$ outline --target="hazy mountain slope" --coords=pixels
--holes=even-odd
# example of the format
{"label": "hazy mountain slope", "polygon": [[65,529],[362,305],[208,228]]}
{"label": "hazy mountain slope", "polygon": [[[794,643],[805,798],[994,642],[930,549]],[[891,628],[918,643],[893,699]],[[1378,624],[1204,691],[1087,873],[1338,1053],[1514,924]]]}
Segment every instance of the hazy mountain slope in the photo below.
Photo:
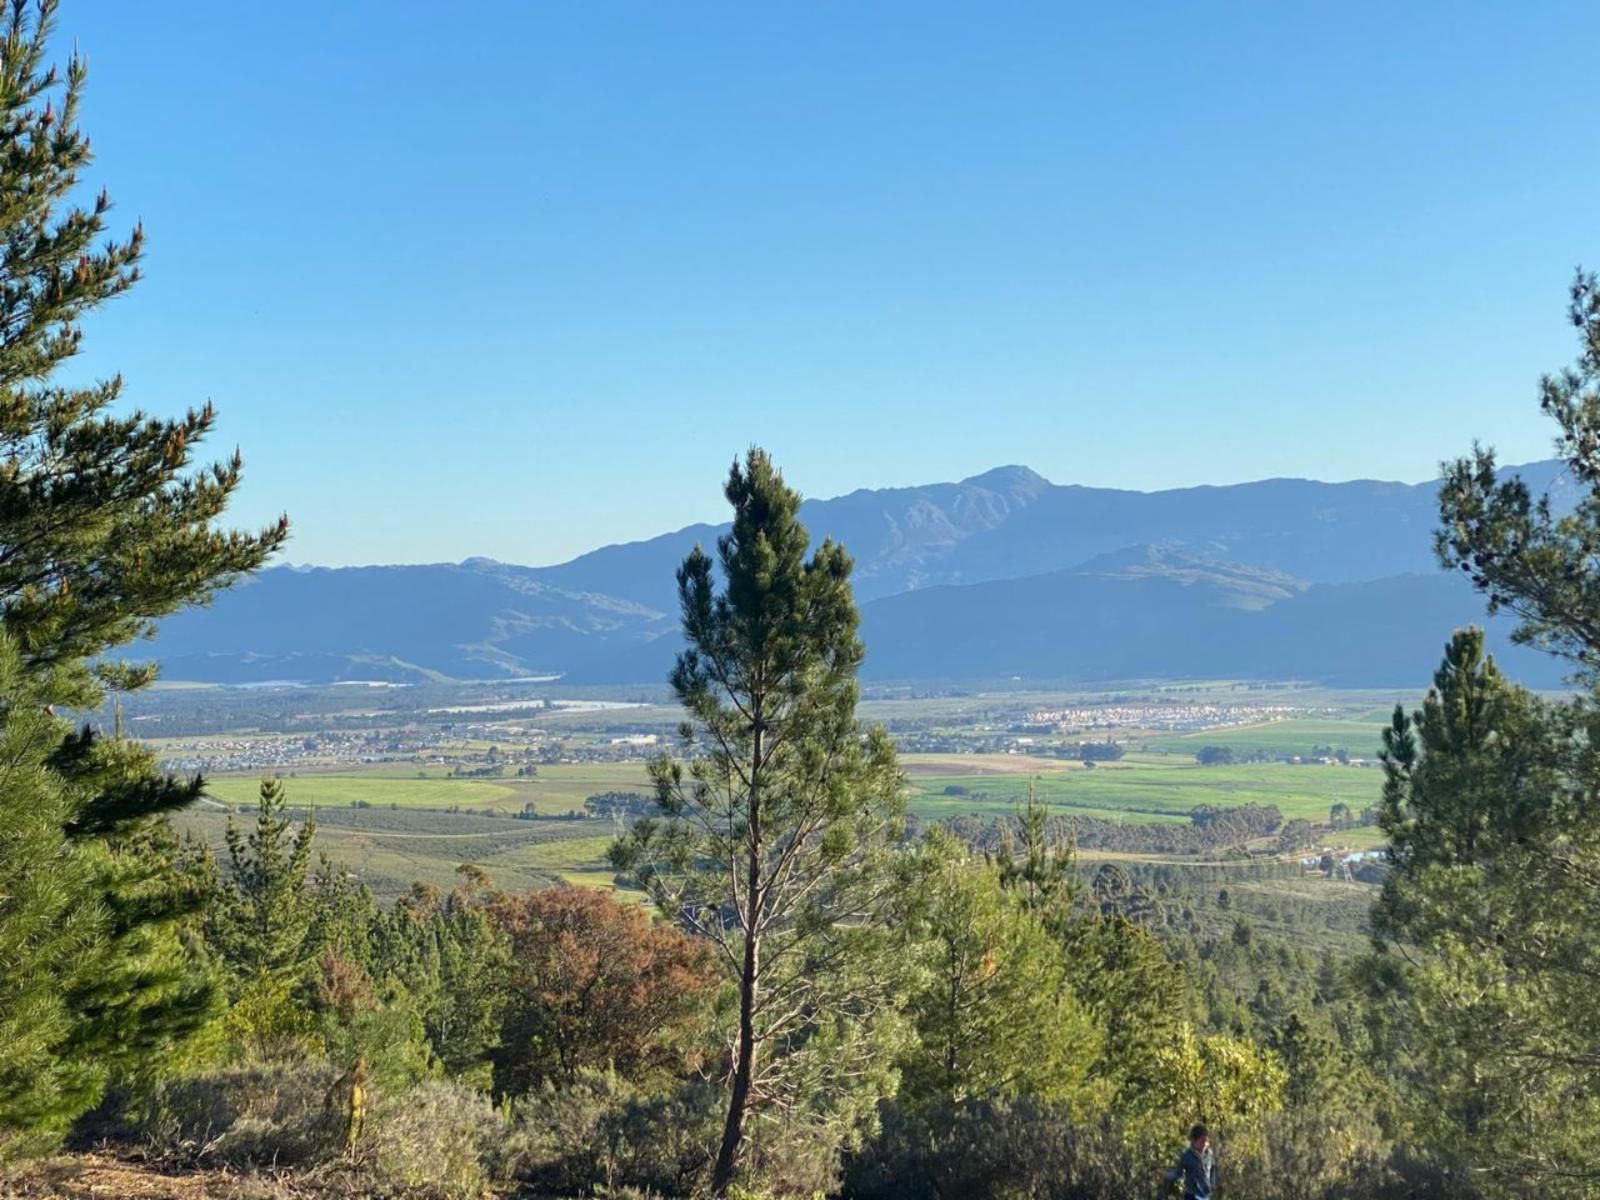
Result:
{"label": "hazy mountain slope", "polygon": [[[1014,580],[930,589],[877,600],[863,609],[867,678],[977,680],[1017,676],[1044,681],[1151,678],[1289,678],[1346,686],[1419,686],[1429,678],[1453,629],[1466,624],[1489,625],[1492,647],[1514,678],[1533,686],[1559,686],[1564,667],[1547,656],[1509,644],[1509,621],[1486,621],[1481,600],[1464,581],[1447,573],[1409,574],[1378,580],[1287,589],[1279,577],[1231,564],[1199,562],[1166,550],[1128,567],[1112,556],[1077,569]],[[1259,603],[1277,591],[1285,594],[1270,604]]]}
{"label": "hazy mountain slope", "polygon": [[568,592],[528,578],[525,571],[480,559],[459,564],[268,570],[220,595],[212,607],[188,610],[164,622],[154,647],[136,646],[134,652],[163,659],[168,677],[230,680],[276,678],[400,678],[427,673],[473,678],[580,669],[626,645],[635,645],[673,627],[665,615],[613,597]]}
{"label": "hazy mountain slope", "polygon": [[[1055,486],[1024,467],[1004,467],[957,483],[871,491],[807,503],[802,511],[814,537],[834,536],[854,555],[871,673],[881,678],[991,678],[1013,674],[1087,677],[1209,673],[1377,680],[1395,664],[1410,662],[1401,629],[1432,647],[1454,623],[1477,619],[1482,607],[1455,582],[1396,584],[1391,577],[1418,571],[1433,580],[1434,485],[1277,481],[1152,493]],[[692,544],[712,545],[721,528],[702,524],[643,542],[607,547],[556,567],[529,568],[482,560],[422,566],[268,570],[219,597],[214,607],[182,613],[164,623],[154,649],[170,678],[223,680],[455,677],[470,678],[553,672],[593,682],[632,682],[662,678],[678,644],[673,573]],[[1540,491],[1555,475],[1552,463],[1516,468]],[[1414,604],[1417,611],[1390,612],[1389,602]]]}
{"label": "hazy mountain slope", "polygon": [[1056,487],[990,538],[960,548],[944,566],[951,578],[977,580],[1043,573],[1130,544],[1148,543],[1181,548],[1191,553],[1274,569],[1314,582],[1347,581],[1431,567],[1430,533],[1437,515],[1433,486],[1369,482],[1327,484],[1295,480],[1272,480],[1226,487],[1208,487],[1150,493],[1116,492],[1074,487]]}
{"label": "hazy mountain slope", "polygon": [[1168,674],[1191,675],[1213,650],[1208,644],[1220,630],[1231,628],[1240,614],[1253,613],[1298,594],[1306,585],[1287,576],[1151,547],[1140,547],[1097,558],[1076,568],[1023,578],[930,588],[873,601],[864,608],[862,634],[868,648],[865,673],[877,678],[1128,677],[1149,673],[1161,662]]}
{"label": "hazy mountain slope", "polygon": [[[1314,583],[1350,582],[1434,569],[1432,530],[1437,517],[1436,483],[1409,484],[1374,481],[1334,483],[1286,479],[1151,492],[1055,485],[1026,468],[1012,465],[952,484],[855,492],[834,499],[806,501],[800,513],[815,541],[830,536],[846,545],[856,560],[856,591],[862,602],[923,587],[1013,578],[1060,570],[1127,546],[1147,544],[1178,548],[1192,554],[1277,570]],[[644,542],[606,547],[559,566],[529,569],[529,577],[569,591],[606,593],[665,611],[674,611],[673,570],[696,541],[709,549],[726,526],[697,525]],[[1559,463],[1543,462],[1508,468],[1541,492],[1557,478]]]}
{"label": "hazy mountain slope", "polygon": [[1432,678],[1452,631],[1469,624],[1486,627],[1491,649],[1512,679],[1531,687],[1559,687],[1570,666],[1547,654],[1512,644],[1509,635],[1516,621],[1505,615],[1490,619],[1482,598],[1461,575],[1438,571],[1370,581],[1313,587],[1298,597],[1260,613],[1240,634],[1239,660],[1255,678],[1281,673],[1346,686],[1379,686],[1423,683]]}

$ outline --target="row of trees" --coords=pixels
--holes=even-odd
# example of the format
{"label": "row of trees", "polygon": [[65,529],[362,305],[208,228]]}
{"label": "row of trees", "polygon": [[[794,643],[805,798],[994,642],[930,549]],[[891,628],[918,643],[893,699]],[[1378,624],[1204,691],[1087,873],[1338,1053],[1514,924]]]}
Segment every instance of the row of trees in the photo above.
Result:
{"label": "row of trees", "polygon": [[[1191,812],[1188,824],[1175,821],[1130,822],[1109,817],[1100,818],[1078,815],[1053,817],[1051,821],[1051,836],[1086,850],[1105,850],[1135,854],[1193,855],[1231,851],[1243,855],[1249,843],[1280,831],[1284,824],[1282,813],[1275,805],[1246,804],[1230,808],[1199,806]],[[996,852],[1017,829],[1018,818],[987,817],[970,814],[943,819],[941,826],[973,848]]]}

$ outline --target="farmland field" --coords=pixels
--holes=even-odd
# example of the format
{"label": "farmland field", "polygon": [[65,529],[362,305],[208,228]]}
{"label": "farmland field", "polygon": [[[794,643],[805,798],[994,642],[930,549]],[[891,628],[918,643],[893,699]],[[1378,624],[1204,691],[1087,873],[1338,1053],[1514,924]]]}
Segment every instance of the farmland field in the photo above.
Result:
{"label": "farmland field", "polygon": [[[439,809],[485,810],[507,814],[519,812],[530,802],[540,816],[558,816],[582,809],[585,798],[606,791],[649,792],[650,784],[643,763],[596,764],[561,764],[539,768],[537,778],[452,778],[440,769],[390,766],[329,772],[302,773],[283,780],[291,805],[321,808],[360,806]],[[207,790],[214,799],[229,805],[253,804],[259,788],[259,776],[237,775],[211,779]]]}
{"label": "farmland field", "polygon": [[[1235,807],[1247,804],[1276,805],[1288,818],[1325,819],[1332,804],[1345,803],[1357,810],[1377,802],[1382,777],[1373,769],[1317,765],[1251,764],[1201,767],[1191,759],[1168,755],[1135,755],[1088,770],[1081,765],[1034,760],[1021,756],[906,756],[913,811],[929,819],[964,813],[1007,814],[1026,798],[1031,781],[1039,796],[1064,814],[1121,816],[1125,819],[1184,819],[1197,806]],[[1018,769],[1002,772],[988,757],[1037,768],[1033,775]],[[963,770],[962,757],[971,762]]]}
{"label": "farmland field", "polygon": [[[1075,762],[1018,755],[947,755],[903,755],[912,810],[927,820],[964,813],[1007,814],[1025,799],[1031,781],[1045,800],[1065,814],[1121,815],[1128,820],[1182,820],[1197,806],[1231,807],[1247,804],[1276,804],[1287,817],[1325,818],[1331,804],[1346,803],[1358,809],[1376,802],[1382,779],[1374,769],[1271,763],[1199,766],[1186,754],[1135,754],[1090,770]],[[650,792],[644,764],[563,764],[541,768],[536,780],[451,778],[437,771],[417,779],[418,770],[390,767],[301,774],[282,780],[291,807],[458,810],[465,814],[521,812],[530,801],[540,816],[555,817],[582,810],[586,797],[604,791]],[[233,806],[253,804],[260,784],[255,776],[230,776],[212,780],[207,791],[218,801]]]}
{"label": "farmland field", "polygon": [[[407,892],[414,881],[446,889],[455,883],[457,867],[468,862],[483,867],[500,886],[513,890],[550,886],[572,871],[589,875],[587,882],[609,886],[612,873],[603,860],[611,839],[609,823],[598,819],[524,821],[499,816],[406,809],[325,809],[317,814],[316,851],[359,875],[381,900],[391,900]],[[228,814],[200,809],[179,815],[178,828],[209,843],[224,857],[223,833]],[[233,818],[242,826],[248,826],[253,816],[247,812]]]}
{"label": "farmland field", "polygon": [[[392,899],[408,890],[413,880],[449,888],[461,863],[478,864],[501,886],[518,890],[562,881],[611,888],[614,877],[604,858],[615,830],[608,820],[572,818],[589,795],[607,791],[649,792],[643,763],[569,763],[538,767],[537,778],[452,778],[447,768],[392,765],[301,773],[282,779],[291,810],[314,809],[318,820],[317,850],[361,875],[381,898]],[[902,756],[911,811],[926,822],[966,814],[1009,816],[1025,799],[1031,783],[1056,815],[1119,820],[1131,824],[1185,821],[1197,806],[1276,805],[1286,817],[1325,821],[1332,804],[1343,803],[1358,810],[1376,802],[1382,779],[1375,769],[1270,763],[1199,767],[1189,753],[1136,753],[1091,769],[1076,761],[1017,754],[910,754]],[[208,792],[225,806],[250,806],[260,785],[256,776],[233,775],[212,780]],[[183,827],[219,847],[226,818],[220,810],[185,813]],[[1292,736],[1329,739],[1343,722],[1282,722]],[[1341,832],[1338,843],[1355,849],[1379,844],[1375,829]],[[538,820],[511,820],[532,802]],[[1207,735],[1206,744],[1216,744],[1222,732]]]}
{"label": "farmland field", "polygon": [[1294,719],[1240,727],[1209,730],[1155,737],[1141,743],[1153,749],[1192,754],[1204,746],[1216,746],[1245,751],[1258,750],[1276,754],[1309,754],[1317,745],[1347,752],[1354,757],[1375,757],[1381,745],[1381,723],[1349,720]]}
{"label": "farmland field", "polygon": [[[523,714],[510,719],[463,694],[472,711],[433,710],[440,697],[393,715],[350,709],[343,695],[226,693],[233,729],[217,733],[198,708],[152,747],[181,770],[204,770],[212,801],[180,816],[180,827],[222,850],[228,808],[246,826],[264,773],[282,780],[291,814],[314,810],[318,824],[317,850],[365,879],[379,898],[390,902],[418,882],[448,889],[462,863],[480,866],[503,888],[519,890],[565,882],[610,889],[617,882],[605,854],[619,827],[609,818],[584,816],[584,801],[600,792],[650,793],[645,757],[654,750],[629,740],[663,731],[669,708],[565,709],[540,713],[537,728]],[[1377,693],[1350,697],[1287,690],[1251,691],[1219,687],[1142,688],[1135,694],[1056,693],[886,697],[863,704],[863,716],[899,724],[893,736],[926,747],[900,754],[910,810],[923,824],[965,815],[1010,816],[1034,786],[1054,815],[1116,821],[1132,827],[1187,825],[1195,808],[1274,805],[1287,817],[1324,825],[1336,803],[1358,811],[1377,802],[1382,775],[1372,768],[1274,762],[1200,766],[1194,756],[1205,745],[1282,757],[1326,747],[1369,759],[1378,748]],[[1154,828],[1098,837],[1083,858],[1151,862],[1232,871],[1239,847],[1203,847],[1181,852],[1179,831]],[[1115,739],[1129,752],[1089,768],[1074,755],[1078,742]],[[1367,828],[1316,834],[1322,844],[1364,850],[1380,843],[1378,831]],[[1225,723],[1197,733],[1160,731],[1159,720],[1192,719],[1196,702]],[[1079,729],[1039,734],[1033,713],[1073,706]],[[1255,853],[1274,853],[1271,837],[1252,842]]]}

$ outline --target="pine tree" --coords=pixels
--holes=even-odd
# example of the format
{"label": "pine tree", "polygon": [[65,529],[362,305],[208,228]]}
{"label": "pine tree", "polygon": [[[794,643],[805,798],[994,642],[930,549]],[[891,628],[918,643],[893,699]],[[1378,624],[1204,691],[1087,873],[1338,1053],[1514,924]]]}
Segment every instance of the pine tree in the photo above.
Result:
{"label": "pine tree", "polygon": [[110,1079],[165,1062],[212,1010],[214,998],[192,936],[197,896],[175,868],[176,847],[158,826],[163,815],[193,800],[202,784],[158,774],[149,755],[130,742],[70,729],[50,716],[52,706],[95,707],[106,690],[148,683],[154,670],[105,661],[105,655],[150,629],[153,620],[209,596],[266,560],[288,535],[284,521],[255,533],[230,532],[216,524],[241,476],[239,458],[191,471],[194,452],[215,424],[209,405],[172,421],[114,408],[123,396],[119,377],[81,386],[57,378],[81,345],[80,319],[138,281],[143,232],[106,240],[110,201],[104,191],[86,207],[75,202],[91,152],[76,122],[87,71],[75,54],[63,73],[45,65],[56,0],[10,0],[0,10],[0,638],[0,743],[11,748],[0,806],[0,976],[0,1153],[41,1146],[98,1097]]}
{"label": "pine tree", "polygon": [[1539,837],[1563,812],[1562,789],[1555,769],[1559,762],[1548,738],[1550,710],[1531,693],[1507,680],[1486,652],[1483,630],[1472,627],[1454,634],[1422,707],[1409,716],[1397,705],[1390,727],[1383,731],[1385,784],[1378,817],[1396,865],[1416,872],[1433,863],[1469,864],[1488,856],[1507,842]]}
{"label": "pine tree", "polygon": [[50,678],[52,699],[87,707],[97,700],[99,681],[131,686],[152,677],[150,670],[93,666],[95,658],[149,630],[151,621],[208,596],[262,563],[287,537],[286,520],[251,535],[214,527],[240,479],[240,457],[190,473],[193,452],[214,427],[215,413],[209,405],[171,421],[112,409],[124,392],[120,376],[83,387],[52,383],[52,377],[81,347],[80,318],[136,284],[145,241],[138,226],[125,240],[104,240],[111,201],[103,191],[87,209],[69,202],[90,159],[89,141],[75,124],[87,73],[84,60],[74,54],[63,74],[44,64],[57,0],[11,0],[0,27],[0,376],[0,621],[15,640],[27,667]]}
{"label": "pine tree", "polygon": [[364,964],[386,997],[414,1006],[433,1055],[448,1074],[472,1078],[486,1088],[492,1082],[489,1058],[500,1027],[510,968],[507,938],[492,920],[492,908],[509,899],[494,890],[491,878],[477,866],[464,865],[456,869],[464,883],[446,894],[418,885],[388,913],[377,915],[372,925],[370,957]]}
{"label": "pine tree", "polygon": [[1006,885],[1001,867],[973,859],[945,830],[934,828],[904,867],[908,874],[899,926],[923,964],[922,985],[913,992],[909,1009],[918,1033],[917,1045],[904,1058],[901,1099],[914,1106],[949,1105],[1023,1095],[1064,1102],[1081,1099],[1101,1049],[1102,1033],[1068,981],[1063,949],[1043,919],[1049,914],[1029,905],[1027,892]]}
{"label": "pine tree", "polygon": [[307,938],[312,945],[337,952],[340,957],[368,969],[372,966],[374,930],[380,921],[376,904],[369,888],[349,869],[335,862],[323,853],[310,883],[312,915]]}
{"label": "pine tree", "polygon": [[1386,735],[1386,789],[1380,822],[1393,839],[1391,868],[1372,916],[1378,941],[1359,972],[1368,990],[1378,1055],[1398,1081],[1406,1118],[1440,1161],[1465,1165],[1485,1197],[1593,1195],[1590,1135],[1600,1104],[1600,1013],[1592,1002],[1593,982],[1600,969],[1600,825],[1592,811],[1593,776],[1560,767],[1573,740],[1567,720],[1583,708],[1558,709],[1540,703],[1499,676],[1475,631],[1456,635],[1423,708],[1411,719],[1400,713]]}
{"label": "pine tree", "polygon": [[999,878],[1002,886],[1019,894],[1025,907],[1038,914],[1049,930],[1058,937],[1064,933],[1081,889],[1077,871],[1075,846],[1071,839],[1059,840],[1052,836],[1048,805],[1038,800],[1036,783],[1030,780],[1026,804],[1016,815],[1018,833],[1014,836],[1009,826],[1004,830],[999,861]]}
{"label": "pine tree", "polygon": [[1568,513],[1553,506],[1548,496],[1535,497],[1520,477],[1501,478],[1493,451],[1476,446],[1471,455],[1446,464],[1439,494],[1441,523],[1435,537],[1438,554],[1446,568],[1462,570],[1485,596],[1491,613],[1504,609],[1521,619],[1513,638],[1573,660],[1585,677],[1600,678],[1600,574],[1593,567],[1600,527],[1600,285],[1594,275],[1578,271],[1570,290],[1568,321],[1579,331],[1579,356],[1572,366],[1541,379],[1540,406],[1559,426],[1557,445],[1568,478],[1579,494]]}
{"label": "pine tree", "polygon": [[115,1080],[131,1083],[178,1062],[185,1041],[216,1014],[218,997],[196,934],[203,888],[178,865],[182,853],[166,827],[155,819],[127,822],[91,835],[77,832],[106,795],[141,786],[152,777],[148,751],[117,739],[97,740],[89,747],[42,703],[41,689],[8,636],[0,632],[0,963],[0,1158],[45,1148]]}
{"label": "pine tree", "polygon": [[1591,1136],[1600,1101],[1600,1011],[1593,1003],[1594,980],[1600,976],[1600,827],[1593,801],[1599,784],[1600,574],[1600,293],[1593,276],[1578,274],[1568,313],[1581,338],[1577,363],[1541,381],[1541,406],[1560,426],[1559,447],[1577,502],[1563,511],[1516,479],[1500,479],[1492,452],[1480,449],[1446,468],[1440,491],[1439,554],[1445,565],[1462,570],[1487,598],[1491,610],[1509,610],[1521,619],[1514,638],[1572,660],[1589,692],[1558,703],[1539,700],[1506,680],[1487,656],[1478,630],[1455,635],[1422,709],[1410,717],[1399,710],[1385,736],[1386,785],[1379,821],[1391,840],[1392,866],[1372,922],[1381,939],[1363,965],[1378,1053],[1401,1084],[1403,1108],[1418,1137],[1440,1161],[1460,1166],[1484,1197],[1589,1197],[1596,1191]]}
{"label": "pine tree", "polygon": [[64,733],[61,723],[49,716],[28,684],[18,655],[8,639],[0,638],[0,700],[5,704],[0,739],[0,959],[0,1069],[0,1157],[46,1148],[76,1115],[95,1101],[97,1081],[87,1065],[64,1051],[75,1024],[64,994],[65,981],[75,976],[77,961],[100,941],[101,924],[95,911],[78,903],[92,888],[90,865],[71,852],[64,830],[73,808],[64,781],[48,768],[48,759]]}
{"label": "pine tree", "polygon": [[255,830],[246,837],[229,817],[226,835],[230,871],[213,911],[210,935],[237,987],[269,979],[291,981],[306,973],[322,947],[312,939],[313,921],[317,914],[307,883],[316,828],[314,816],[308,813],[297,831],[286,813],[287,801],[282,783],[273,779],[261,781]]}
{"label": "pine tree", "polygon": [[874,1023],[893,1009],[881,973],[869,969],[888,898],[876,866],[903,828],[904,799],[892,746],[882,730],[862,731],[856,719],[857,672],[863,656],[849,580],[852,562],[842,548],[827,540],[807,560],[808,534],[796,516],[800,502],[762,450],[754,449],[731,470],[725,493],[734,511],[733,529],[717,542],[724,590],[716,591],[713,560],[697,547],[677,573],[687,647],[669,678],[690,719],[681,728],[689,763],[663,758],[652,767],[662,819],[644,819],[613,849],[613,861],[649,889],[661,909],[713,941],[740,994],[726,1120],[712,1180],[719,1197],[731,1187],[750,1116],[782,1107],[820,1121],[846,1112],[871,1114],[870,1088],[889,1037],[873,1034]]}

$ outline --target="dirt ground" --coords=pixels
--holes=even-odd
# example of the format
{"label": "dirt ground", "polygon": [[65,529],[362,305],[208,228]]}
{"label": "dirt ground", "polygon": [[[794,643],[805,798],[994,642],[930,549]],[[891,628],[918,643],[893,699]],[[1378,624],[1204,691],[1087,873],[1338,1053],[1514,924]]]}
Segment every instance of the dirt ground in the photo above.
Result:
{"label": "dirt ground", "polygon": [[259,1176],[243,1177],[229,1172],[212,1170],[170,1173],[154,1166],[98,1154],[35,1162],[0,1175],[0,1196],[17,1200],[290,1200],[302,1194],[285,1181]]}

